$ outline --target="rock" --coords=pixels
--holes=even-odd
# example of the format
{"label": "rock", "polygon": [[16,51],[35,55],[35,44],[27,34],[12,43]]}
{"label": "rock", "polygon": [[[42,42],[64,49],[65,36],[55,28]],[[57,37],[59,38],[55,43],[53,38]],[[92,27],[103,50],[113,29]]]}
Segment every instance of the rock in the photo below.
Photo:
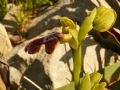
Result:
{"label": "rock", "polygon": [[5,28],[1,23],[0,26],[0,52],[3,56],[10,52],[12,50],[12,46],[7,33]]}
{"label": "rock", "polygon": [[89,36],[87,36],[82,45],[83,53],[84,67],[84,71],[87,72],[91,73],[95,71],[97,71],[105,67],[106,66],[110,65],[118,61],[119,61],[120,57],[119,54],[118,54],[114,52],[109,49],[104,49],[106,48],[101,47],[101,45],[94,40],[93,37]]}

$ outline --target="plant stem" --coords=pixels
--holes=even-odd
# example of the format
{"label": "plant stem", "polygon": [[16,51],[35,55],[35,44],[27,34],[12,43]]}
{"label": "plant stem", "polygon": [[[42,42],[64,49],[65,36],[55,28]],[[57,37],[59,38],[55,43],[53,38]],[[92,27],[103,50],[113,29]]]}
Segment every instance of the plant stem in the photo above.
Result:
{"label": "plant stem", "polygon": [[75,83],[76,89],[78,87],[80,80],[80,76],[82,65],[82,49],[80,44],[79,47],[77,49],[73,50],[73,56],[74,68],[73,75]]}

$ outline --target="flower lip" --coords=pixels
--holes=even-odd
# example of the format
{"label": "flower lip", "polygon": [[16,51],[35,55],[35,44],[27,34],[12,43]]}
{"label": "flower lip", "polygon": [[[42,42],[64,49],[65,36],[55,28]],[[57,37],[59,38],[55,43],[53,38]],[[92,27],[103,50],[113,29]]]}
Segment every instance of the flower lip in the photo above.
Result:
{"label": "flower lip", "polygon": [[25,48],[25,52],[28,52],[29,54],[33,54],[39,51],[40,48],[43,43],[43,38],[38,38],[40,39],[37,39],[29,43]]}
{"label": "flower lip", "polygon": [[53,52],[58,41],[60,41],[60,39],[63,35],[57,32],[53,32],[55,33],[52,33],[47,36],[45,36],[41,38],[39,38],[29,43],[25,48],[25,52],[29,52],[27,53],[32,54],[39,52],[40,49],[43,44],[45,45],[45,49],[48,54],[51,54]]}

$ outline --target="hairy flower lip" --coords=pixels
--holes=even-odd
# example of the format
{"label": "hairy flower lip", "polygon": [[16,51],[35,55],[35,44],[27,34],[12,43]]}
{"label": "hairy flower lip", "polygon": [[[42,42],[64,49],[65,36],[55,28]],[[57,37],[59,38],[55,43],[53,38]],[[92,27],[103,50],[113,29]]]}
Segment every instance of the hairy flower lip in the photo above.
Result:
{"label": "hairy flower lip", "polygon": [[63,34],[57,32],[53,32],[55,33],[52,33],[47,36],[42,37],[34,40],[28,44],[25,48],[25,52],[29,52],[27,53],[32,54],[39,52],[40,49],[42,45],[45,45],[45,49],[48,54],[51,54],[53,52],[58,41],[60,41],[61,37],[63,37]]}

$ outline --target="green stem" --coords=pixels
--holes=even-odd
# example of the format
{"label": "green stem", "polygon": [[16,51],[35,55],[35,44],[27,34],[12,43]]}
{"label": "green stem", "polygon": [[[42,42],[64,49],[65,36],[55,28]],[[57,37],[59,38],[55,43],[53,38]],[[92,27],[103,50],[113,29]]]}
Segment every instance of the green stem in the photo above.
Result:
{"label": "green stem", "polygon": [[76,89],[78,87],[80,80],[80,76],[82,65],[82,52],[81,45],[79,45],[79,47],[77,49],[73,50],[73,54],[74,68],[73,75],[75,83]]}

